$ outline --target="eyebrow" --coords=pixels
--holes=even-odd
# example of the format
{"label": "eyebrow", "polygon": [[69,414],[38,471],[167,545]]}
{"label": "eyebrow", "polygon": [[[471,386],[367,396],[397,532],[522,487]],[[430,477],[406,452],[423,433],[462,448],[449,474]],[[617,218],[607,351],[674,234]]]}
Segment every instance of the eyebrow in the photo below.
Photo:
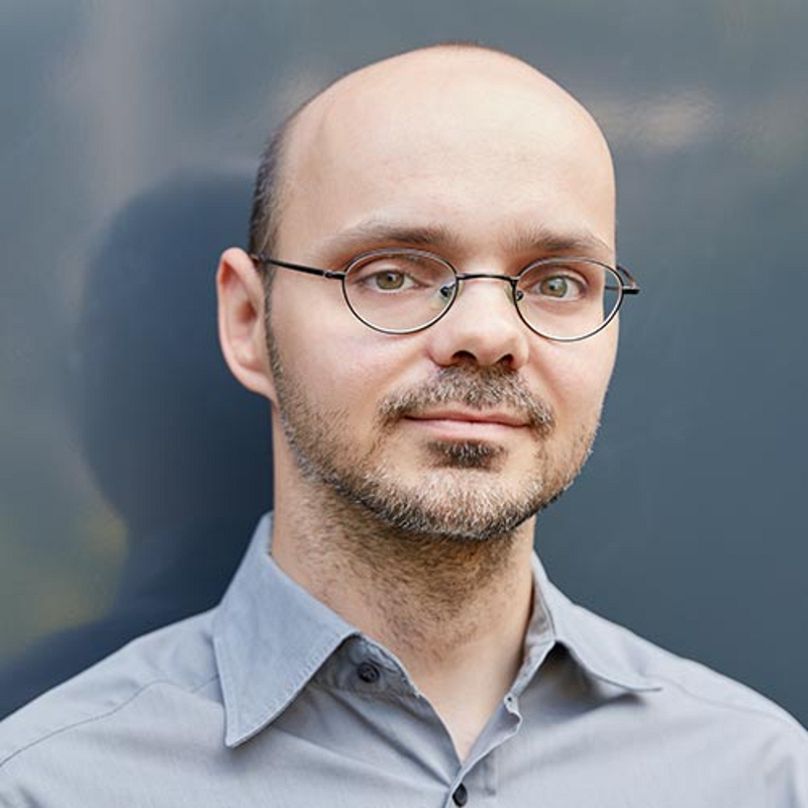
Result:
{"label": "eyebrow", "polygon": [[613,248],[589,230],[584,228],[563,231],[555,230],[537,222],[525,230],[521,228],[516,231],[503,243],[507,250],[518,253],[540,250],[552,253],[566,253],[570,254],[596,252],[604,252],[610,255],[614,252]]}
{"label": "eyebrow", "polygon": [[[460,251],[463,241],[459,235],[443,225],[410,225],[379,219],[369,219],[338,233],[326,240],[323,246],[327,252],[334,254],[345,254],[355,250],[391,244]],[[594,252],[612,255],[614,249],[587,229],[579,229],[571,231],[558,231],[536,222],[527,228],[514,228],[511,234],[504,239],[501,244],[505,251],[512,254],[521,254],[538,251],[555,254],[586,254]]]}
{"label": "eyebrow", "polygon": [[444,226],[426,226],[402,224],[379,219],[371,219],[342,231],[327,239],[324,245],[326,250],[336,252],[393,242],[420,247],[430,247],[459,248],[460,239]]}

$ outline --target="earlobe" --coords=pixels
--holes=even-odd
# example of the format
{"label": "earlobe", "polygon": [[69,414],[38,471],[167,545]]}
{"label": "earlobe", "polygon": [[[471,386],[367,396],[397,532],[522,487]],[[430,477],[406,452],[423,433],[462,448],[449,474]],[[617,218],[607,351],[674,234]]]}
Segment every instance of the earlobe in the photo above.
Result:
{"label": "earlobe", "polygon": [[274,401],[274,392],[267,354],[264,315],[264,287],[251,259],[242,249],[230,248],[221,255],[216,277],[218,308],[218,329],[221,348],[229,369],[243,386]]}

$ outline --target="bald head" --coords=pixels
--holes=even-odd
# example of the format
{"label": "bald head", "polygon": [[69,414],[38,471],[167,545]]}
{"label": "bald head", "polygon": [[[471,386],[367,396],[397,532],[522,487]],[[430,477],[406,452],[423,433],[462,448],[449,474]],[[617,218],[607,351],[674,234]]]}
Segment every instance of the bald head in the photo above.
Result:
{"label": "bald head", "polygon": [[[357,186],[378,183],[380,191],[396,183],[412,182],[432,171],[459,172],[470,179],[506,168],[519,172],[520,166],[539,181],[542,176],[574,173],[580,177],[580,190],[599,198],[606,222],[600,228],[607,244],[613,242],[614,184],[611,160],[605,139],[591,116],[568,92],[534,68],[509,54],[473,45],[437,45],[385,59],[342,77],[302,105],[271,141],[259,171],[251,227],[251,250],[289,253],[286,223],[290,215],[313,225],[299,234],[308,239],[318,223],[327,227],[328,214],[317,203],[327,189],[339,208],[341,197]],[[520,194],[519,182],[509,193]]]}

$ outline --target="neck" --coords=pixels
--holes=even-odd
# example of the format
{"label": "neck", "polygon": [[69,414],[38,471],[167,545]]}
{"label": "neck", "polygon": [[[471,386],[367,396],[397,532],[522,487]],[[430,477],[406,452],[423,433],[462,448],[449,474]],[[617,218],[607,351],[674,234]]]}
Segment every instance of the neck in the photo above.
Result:
{"label": "neck", "polygon": [[272,556],[289,576],[357,628],[393,652],[445,722],[462,757],[509,688],[522,660],[522,647],[532,601],[531,551],[533,519],[510,534],[479,541],[453,541],[399,531],[379,522],[374,515],[357,506],[346,504],[334,492],[309,484],[298,497],[277,493]]}

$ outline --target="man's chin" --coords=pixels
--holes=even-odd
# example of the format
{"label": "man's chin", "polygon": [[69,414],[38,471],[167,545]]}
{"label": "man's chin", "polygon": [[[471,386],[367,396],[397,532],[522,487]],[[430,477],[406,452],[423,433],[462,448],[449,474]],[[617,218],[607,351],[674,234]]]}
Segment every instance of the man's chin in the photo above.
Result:
{"label": "man's chin", "polygon": [[445,541],[465,542],[484,541],[509,535],[543,506],[543,493],[536,478],[528,484],[514,485],[478,467],[450,467],[444,466],[421,472],[408,481],[398,477],[394,482],[383,473],[364,474],[361,479],[343,480],[337,493],[364,509],[389,529],[409,535]]}

